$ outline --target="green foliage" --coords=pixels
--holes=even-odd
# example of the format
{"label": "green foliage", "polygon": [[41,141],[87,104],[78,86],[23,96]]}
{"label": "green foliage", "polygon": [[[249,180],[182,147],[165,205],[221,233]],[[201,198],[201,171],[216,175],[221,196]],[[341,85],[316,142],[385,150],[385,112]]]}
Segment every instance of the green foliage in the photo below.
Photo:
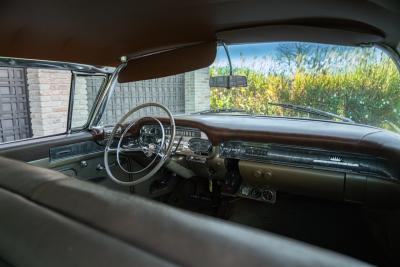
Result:
{"label": "green foliage", "polygon": [[[248,88],[221,89],[211,88],[211,108],[238,108],[259,114],[279,116],[292,116],[313,117],[308,114],[303,114],[268,104],[270,102],[289,103],[312,107],[350,118],[356,122],[375,126],[397,131],[400,124],[400,77],[396,67],[390,58],[373,48],[363,49],[347,49],[332,47],[326,50],[304,47],[300,47],[300,51],[289,51],[285,47],[281,47],[276,59],[278,63],[275,68],[266,73],[249,67],[239,67],[234,69],[234,73],[240,75],[246,75],[248,79]],[[211,76],[227,74],[229,68],[212,67],[210,71]]]}

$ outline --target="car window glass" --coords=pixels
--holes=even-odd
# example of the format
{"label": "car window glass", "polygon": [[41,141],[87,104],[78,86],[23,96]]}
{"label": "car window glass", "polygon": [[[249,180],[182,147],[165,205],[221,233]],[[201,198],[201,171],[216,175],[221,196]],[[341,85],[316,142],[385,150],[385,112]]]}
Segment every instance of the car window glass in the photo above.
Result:
{"label": "car window glass", "polygon": [[60,70],[19,67],[0,67],[0,95],[1,99],[0,116],[0,142],[8,142],[35,137],[39,137],[57,134],[65,132],[66,128],[71,80],[71,72],[67,70]]}
{"label": "car window glass", "polygon": [[99,92],[105,80],[105,76],[101,75],[77,75],[75,79],[74,95],[72,109],[72,113],[71,128],[74,129],[84,127],[87,123],[95,102]]}
{"label": "car window glass", "polygon": [[[0,143],[10,142],[27,139],[66,133],[67,126],[69,103],[71,88],[71,83],[74,81],[72,72],[68,70],[19,66],[1,66],[0,71]],[[72,113],[72,127],[80,127],[85,125],[87,121],[100,87],[104,80],[104,76],[88,74],[84,75],[77,75],[76,78],[74,109]]]}
{"label": "car window glass", "polygon": [[[400,132],[400,78],[398,69],[391,58],[380,49],[373,47],[355,47],[294,42],[280,42],[228,46],[232,60],[234,74],[247,76],[248,84],[247,88],[235,88],[229,89],[211,88],[210,106],[214,109],[241,109],[253,114],[286,117],[300,117],[306,119],[320,119],[341,120],[336,118],[309,112],[295,108],[275,104],[289,104],[331,113],[348,119],[354,122],[383,128],[396,132]],[[229,73],[227,58],[223,49],[219,48],[216,60],[210,70],[212,77]]]}
{"label": "car window glass", "polygon": [[[161,78],[135,82],[123,83],[117,83],[112,96],[101,119],[100,125],[115,125],[121,118],[124,114],[137,105],[149,102],[154,102],[162,104],[168,108],[174,115],[190,113],[211,108],[210,106],[209,67],[181,74]],[[135,117],[157,115],[165,115],[162,111],[156,108],[146,108],[138,113],[131,115]]]}

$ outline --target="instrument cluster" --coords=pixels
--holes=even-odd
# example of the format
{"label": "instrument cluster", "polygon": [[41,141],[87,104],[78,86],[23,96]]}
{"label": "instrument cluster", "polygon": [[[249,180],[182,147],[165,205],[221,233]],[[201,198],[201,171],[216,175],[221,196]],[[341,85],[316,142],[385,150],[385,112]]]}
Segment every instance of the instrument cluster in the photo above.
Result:
{"label": "instrument cluster", "polygon": [[[193,159],[195,158],[200,159],[208,157],[212,151],[212,145],[208,138],[206,134],[200,130],[195,128],[184,127],[176,126],[176,132],[174,142],[174,146],[172,151],[177,154],[188,156],[189,159]],[[159,143],[162,137],[162,131],[160,126],[156,125],[144,125],[140,131],[140,138],[143,143]],[[164,126],[164,130],[165,132],[167,145],[168,145],[170,134],[171,136],[171,130],[170,126]]]}

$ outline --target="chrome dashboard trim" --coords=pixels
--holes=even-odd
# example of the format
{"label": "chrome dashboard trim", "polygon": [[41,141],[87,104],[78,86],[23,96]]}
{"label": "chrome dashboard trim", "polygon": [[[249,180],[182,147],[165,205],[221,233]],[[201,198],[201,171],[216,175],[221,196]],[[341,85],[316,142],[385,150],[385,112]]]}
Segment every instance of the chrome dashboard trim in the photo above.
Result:
{"label": "chrome dashboard trim", "polygon": [[220,157],[225,158],[230,158],[253,162],[263,162],[296,167],[356,173],[366,175],[374,176],[389,180],[397,180],[391,169],[387,160],[383,158],[374,157],[362,154],[346,153],[335,152],[316,148],[292,146],[287,145],[264,143],[235,141],[228,141],[220,145]]}
{"label": "chrome dashboard trim", "polygon": [[[187,156],[186,157],[187,160],[192,161],[204,162],[207,158],[211,156],[212,152],[212,145],[208,138],[206,134],[199,129],[195,128],[189,127],[176,126],[176,137],[174,140],[174,146],[178,145],[180,146],[175,148],[175,154]],[[204,142],[208,142],[208,152],[202,151],[195,151],[190,148],[190,141],[198,139]],[[143,125],[141,129],[140,128],[141,135],[144,134],[148,135],[153,132],[155,135],[157,131],[151,130],[159,126],[150,124],[151,125]],[[170,130],[168,125],[164,125],[166,136],[170,135]]]}

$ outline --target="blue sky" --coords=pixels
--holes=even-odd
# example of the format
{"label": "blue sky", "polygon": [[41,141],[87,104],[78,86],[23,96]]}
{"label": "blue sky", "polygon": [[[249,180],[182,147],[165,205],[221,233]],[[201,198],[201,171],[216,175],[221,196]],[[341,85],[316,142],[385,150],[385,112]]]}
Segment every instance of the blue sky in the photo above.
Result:
{"label": "blue sky", "polygon": [[[255,44],[233,45],[227,47],[229,51],[231,58],[233,68],[238,67],[246,67],[260,71],[264,72],[268,72],[269,68],[272,68],[276,63],[273,58],[276,54],[277,48],[281,43],[259,43]],[[212,66],[223,67],[228,67],[228,60],[225,52],[223,47],[219,46],[217,50],[217,55],[215,60]],[[257,56],[257,60],[253,59]],[[242,53],[243,57],[240,57]]]}
{"label": "blue sky", "polygon": [[[277,42],[273,43],[258,43],[254,44],[232,45],[228,46],[229,52],[231,57],[233,68],[243,67],[252,69],[258,72],[265,73],[282,68],[282,67],[277,60],[278,51],[278,47],[283,44],[294,44],[297,42]],[[326,66],[333,70],[337,70],[350,67],[357,65],[359,58],[357,55],[352,53],[339,57],[332,51],[331,57],[332,61]],[[223,47],[219,46],[217,50],[217,56],[212,66],[219,67],[227,67],[229,66],[227,57]],[[307,43],[310,45],[317,47],[329,47],[334,45],[316,44]],[[353,47],[347,47],[349,52],[358,50],[363,48]],[[375,59],[377,59],[380,54],[376,49],[372,48],[375,50]],[[335,63],[334,60],[340,60]],[[373,55],[370,59],[374,59]],[[372,49],[370,48],[364,48],[366,49]]]}
{"label": "blue sky", "polygon": [[[276,53],[276,49],[280,43],[261,43],[257,44],[234,45],[228,46],[228,48],[232,61],[233,67],[240,65],[240,56],[241,52],[246,58],[252,58],[255,56],[259,57],[266,56],[273,57]],[[217,50],[217,55],[214,64],[219,66],[228,64],[227,57],[223,47],[219,46]]]}

